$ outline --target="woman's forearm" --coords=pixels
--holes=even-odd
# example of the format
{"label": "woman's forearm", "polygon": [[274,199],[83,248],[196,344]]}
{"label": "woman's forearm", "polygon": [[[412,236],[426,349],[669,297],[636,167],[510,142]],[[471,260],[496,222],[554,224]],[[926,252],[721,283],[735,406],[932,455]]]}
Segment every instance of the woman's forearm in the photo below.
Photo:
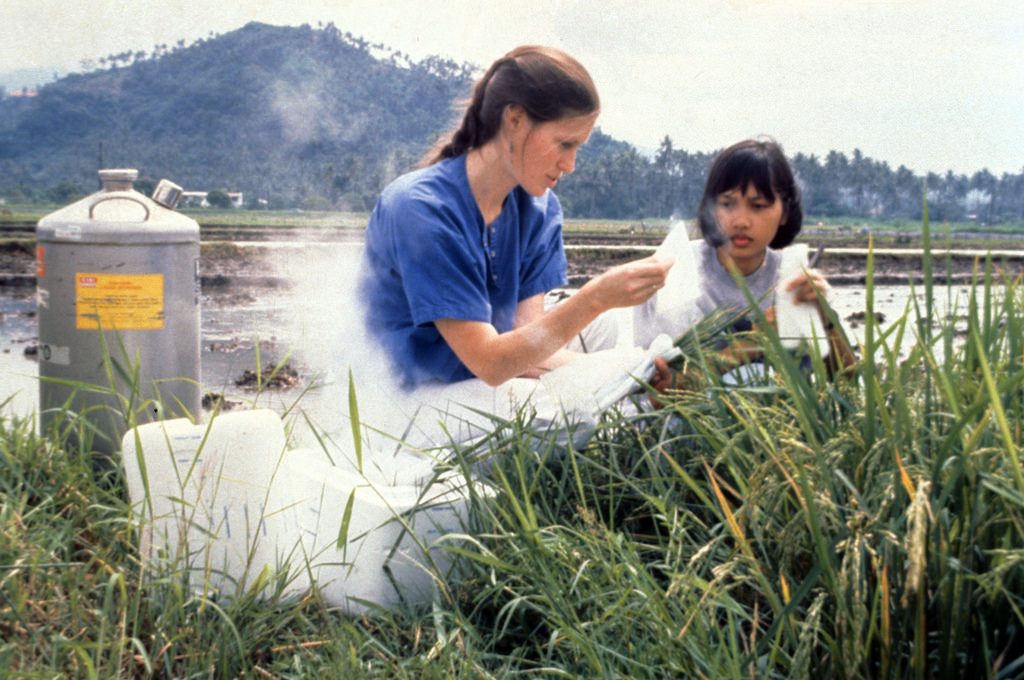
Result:
{"label": "woman's forearm", "polygon": [[435,322],[438,330],[455,353],[473,374],[490,385],[499,385],[510,379],[525,375],[538,375],[545,370],[568,361],[568,355],[559,353],[571,339],[605,310],[583,290],[538,317],[505,333],[499,333],[490,323],[443,319]]}

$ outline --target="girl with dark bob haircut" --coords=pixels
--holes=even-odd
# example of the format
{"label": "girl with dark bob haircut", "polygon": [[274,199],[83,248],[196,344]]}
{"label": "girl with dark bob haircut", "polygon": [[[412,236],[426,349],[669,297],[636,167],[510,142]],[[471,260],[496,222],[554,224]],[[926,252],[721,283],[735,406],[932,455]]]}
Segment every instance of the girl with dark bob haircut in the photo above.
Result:
{"label": "girl with dark bob haircut", "polygon": [[634,338],[637,345],[648,347],[660,334],[678,338],[700,320],[726,308],[740,314],[732,338],[713,359],[722,374],[746,364],[760,361],[761,351],[757,339],[749,334],[758,315],[750,313],[749,300],[755,300],[769,322],[774,323],[776,307],[784,304],[787,310],[803,304],[803,314],[810,313],[830,340],[830,356],[845,366],[851,366],[853,355],[837,325],[831,324],[825,297],[830,288],[821,273],[807,268],[806,248],[782,250],[791,245],[801,230],[803,214],[799,189],[792,170],[780,145],[768,137],[745,139],[721,151],[713,160],[698,208],[697,219],[703,239],[691,240],[684,224],[672,231],[659,248],[659,254],[674,256],[677,261],[659,294],[637,307],[634,316]]}
{"label": "girl with dark bob haircut", "polygon": [[771,203],[777,194],[781,200],[785,216],[769,246],[777,250],[790,245],[801,230],[803,216],[800,191],[791,168],[780,145],[770,138],[761,137],[741,141],[720,152],[712,164],[698,210],[700,228],[705,240],[717,247],[721,245],[721,231],[715,219],[713,207],[718,196],[731,189],[738,188],[745,194],[750,186]]}

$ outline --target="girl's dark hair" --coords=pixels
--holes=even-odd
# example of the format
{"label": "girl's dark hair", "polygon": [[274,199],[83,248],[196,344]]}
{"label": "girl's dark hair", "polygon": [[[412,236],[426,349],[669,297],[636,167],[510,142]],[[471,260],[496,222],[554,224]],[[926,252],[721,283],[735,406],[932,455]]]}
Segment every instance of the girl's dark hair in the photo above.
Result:
{"label": "girl's dark hair", "polygon": [[780,145],[771,138],[763,137],[739,142],[722,151],[715,157],[708,175],[698,210],[698,217],[702,235],[707,242],[716,247],[722,245],[723,236],[714,215],[715,200],[721,193],[735,189],[745,193],[751,184],[768,201],[774,202],[777,194],[782,201],[785,218],[769,246],[775,249],[783,248],[793,242],[800,231],[803,217],[800,191],[791,168]]}
{"label": "girl's dark hair", "polygon": [[557,49],[543,46],[525,45],[514,49],[493,63],[481,79],[475,84],[460,125],[450,136],[442,139],[424,158],[426,166],[444,159],[458,156],[491,140],[499,132],[505,108],[510,105],[521,106],[532,122],[545,122],[594,113],[600,110],[599,96],[589,73],[576,59]]}

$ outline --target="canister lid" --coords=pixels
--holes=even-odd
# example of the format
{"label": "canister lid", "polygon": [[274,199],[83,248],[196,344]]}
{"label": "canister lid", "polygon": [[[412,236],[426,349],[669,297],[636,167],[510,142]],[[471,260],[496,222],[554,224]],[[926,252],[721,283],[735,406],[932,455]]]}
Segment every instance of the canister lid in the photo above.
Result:
{"label": "canister lid", "polygon": [[125,191],[132,189],[132,184],[138,177],[138,169],[101,169],[98,172],[102,185],[103,191]]}
{"label": "canister lid", "polygon": [[161,205],[169,209],[175,209],[183,194],[182,187],[166,179],[161,179],[155,188],[152,195],[152,199]]}

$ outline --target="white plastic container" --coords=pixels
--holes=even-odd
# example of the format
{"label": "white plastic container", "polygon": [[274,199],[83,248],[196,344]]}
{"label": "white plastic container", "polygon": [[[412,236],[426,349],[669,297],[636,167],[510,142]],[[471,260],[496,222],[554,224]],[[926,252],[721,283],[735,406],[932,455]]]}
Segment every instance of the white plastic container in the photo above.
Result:
{"label": "white plastic container", "polygon": [[288,516],[294,508],[267,508],[270,486],[285,450],[285,431],[280,417],[271,410],[255,410],[219,415],[208,424],[195,425],[185,418],[145,424],[127,432],[121,442],[129,495],[141,527],[141,553],[144,559],[189,568],[198,589],[210,588],[231,595],[248,586],[265,567],[276,568],[280,556],[287,556],[288,548],[282,528],[295,523]]}
{"label": "white plastic container", "polygon": [[281,574],[288,567],[286,595],[306,592],[314,582],[328,605],[352,613],[430,601],[435,591],[435,578],[447,578],[453,562],[439,545],[443,535],[462,532],[470,501],[465,489],[452,482],[433,481],[431,461],[407,453],[397,456],[367,455],[362,473],[348,460],[337,457],[335,466],[323,450],[288,449],[281,417],[269,409],[220,414],[208,425],[194,425],[184,419],[145,424],[125,434],[122,445],[129,495],[140,524],[143,559],[190,569],[194,588],[232,595],[245,591],[261,575]]}
{"label": "white plastic container", "polygon": [[[466,488],[450,482],[422,480],[416,484],[390,485],[331,464],[321,450],[299,449],[288,452],[280,479],[274,484],[271,505],[284,505],[289,498],[299,510],[295,534],[300,535],[312,576],[327,604],[353,614],[405,604],[429,603],[435,591],[435,578],[448,579],[453,560],[439,545],[446,535],[463,533],[470,502]],[[478,492],[486,487],[476,484]]]}

